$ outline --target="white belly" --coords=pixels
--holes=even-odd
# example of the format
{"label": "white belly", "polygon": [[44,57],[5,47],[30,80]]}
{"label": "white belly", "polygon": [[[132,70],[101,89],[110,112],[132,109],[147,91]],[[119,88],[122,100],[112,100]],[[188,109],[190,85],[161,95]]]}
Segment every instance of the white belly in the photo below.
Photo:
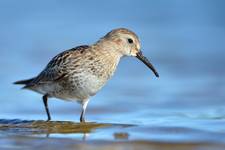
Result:
{"label": "white belly", "polygon": [[78,84],[78,86],[80,90],[79,92],[82,94],[89,96],[93,96],[94,95],[104,86],[107,81],[107,80],[102,79],[94,75],[90,74],[86,73],[88,74],[81,75],[81,79],[80,79],[81,81],[79,86]]}
{"label": "white belly", "polygon": [[[97,76],[91,74],[85,73],[81,73],[83,74],[76,75],[76,76],[69,79],[68,84],[54,83],[50,83],[35,87],[36,88],[31,90],[33,90],[44,95],[47,94],[52,97],[55,97],[63,100],[74,101],[80,101],[85,100],[94,95],[104,86],[107,80],[102,80],[97,77]],[[73,79],[76,78],[76,80]]]}

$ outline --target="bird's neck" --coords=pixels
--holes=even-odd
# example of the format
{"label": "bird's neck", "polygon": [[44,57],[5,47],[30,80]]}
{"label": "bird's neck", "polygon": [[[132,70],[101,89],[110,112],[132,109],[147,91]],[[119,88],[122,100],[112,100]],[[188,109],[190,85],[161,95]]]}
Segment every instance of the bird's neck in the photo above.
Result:
{"label": "bird's neck", "polygon": [[111,40],[100,39],[100,40],[96,42],[93,46],[97,47],[98,49],[104,53],[109,53],[107,54],[114,55],[115,57],[119,57],[119,58],[123,57],[123,55],[119,49],[121,49],[121,46],[116,43],[115,41]]}
{"label": "bird's neck", "polygon": [[96,59],[99,59],[98,63],[101,68],[98,71],[99,74],[103,75],[103,77],[109,79],[114,73],[122,55],[121,54],[116,52],[115,48],[116,48],[113,43],[108,42],[104,41],[105,42],[97,42],[96,44],[92,45],[92,49],[93,49],[96,56],[95,60]]}

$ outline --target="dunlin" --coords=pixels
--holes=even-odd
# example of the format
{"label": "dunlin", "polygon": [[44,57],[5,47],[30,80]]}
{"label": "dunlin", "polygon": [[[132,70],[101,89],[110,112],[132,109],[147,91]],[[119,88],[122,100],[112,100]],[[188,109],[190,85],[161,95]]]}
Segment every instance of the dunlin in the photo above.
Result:
{"label": "dunlin", "polygon": [[71,101],[75,101],[79,102],[82,106],[82,111],[80,117],[80,122],[85,122],[85,111],[90,98],[96,94],[106,83],[111,77],[114,73],[121,58],[125,56],[132,56],[137,58],[140,60],[152,70],[156,77],[160,77],[153,66],[148,60],[142,53],[140,49],[140,42],[137,35],[133,32],[127,29],[123,28],[119,28],[111,31],[95,43],[91,45],[84,45],[73,48],[65,51],[57,55],[50,61],[42,72],[38,75],[30,79],[15,82],[15,84],[22,84],[26,86],[22,87],[39,93],[43,95],[43,100],[48,119],[47,120],[51,120],[50,113],[48,107],[48,98],[53,97],[65,100]]}

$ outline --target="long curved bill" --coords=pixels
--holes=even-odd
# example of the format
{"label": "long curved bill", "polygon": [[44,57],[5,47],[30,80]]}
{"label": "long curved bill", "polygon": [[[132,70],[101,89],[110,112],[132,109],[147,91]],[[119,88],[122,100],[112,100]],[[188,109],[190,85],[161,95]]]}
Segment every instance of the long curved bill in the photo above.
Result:
{"label": "long curved bill", "polygon": [[155,68],[153,66],[147,58],[143,55],[141,51],[138,52],[136,57],[141,61],[149,68],[150,68],[157,78],[158,76],[159,78],[159,75]]}

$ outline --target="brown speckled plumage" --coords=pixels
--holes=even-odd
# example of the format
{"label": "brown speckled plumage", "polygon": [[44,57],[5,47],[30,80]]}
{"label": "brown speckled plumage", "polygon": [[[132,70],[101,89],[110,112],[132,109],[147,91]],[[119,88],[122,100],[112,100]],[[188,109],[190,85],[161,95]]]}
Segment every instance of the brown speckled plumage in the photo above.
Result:
{"label": "brown speckled plumage", "polygon": [[146,58],[145,58],[140,51],[140,43],[138,38],[135,33],[127,29],[120,28],[111,31],[93,45],[85,45],[76,47],[63,52],[57,55],[52,59],[41,73],[37,76],[31,79],[14,82],[17,84],[25,84],[24,88],[29,89],[35,91],[44,95],[43,99],[45,106],[46,111],[48,115],[48,120],[50,120],[50,114],[48,108],[47,101],[48,97],[54,97],[66,100],[74,100],[80,102],[82,105],[82,113],[79,121],[84,121],[84,115],[85,111],[89,98],[97,93],[101,89],[114,73],[118,64],[120,60],[123,56],[135,56],[138,58],[151,68],[158,77],[157,73]]}

